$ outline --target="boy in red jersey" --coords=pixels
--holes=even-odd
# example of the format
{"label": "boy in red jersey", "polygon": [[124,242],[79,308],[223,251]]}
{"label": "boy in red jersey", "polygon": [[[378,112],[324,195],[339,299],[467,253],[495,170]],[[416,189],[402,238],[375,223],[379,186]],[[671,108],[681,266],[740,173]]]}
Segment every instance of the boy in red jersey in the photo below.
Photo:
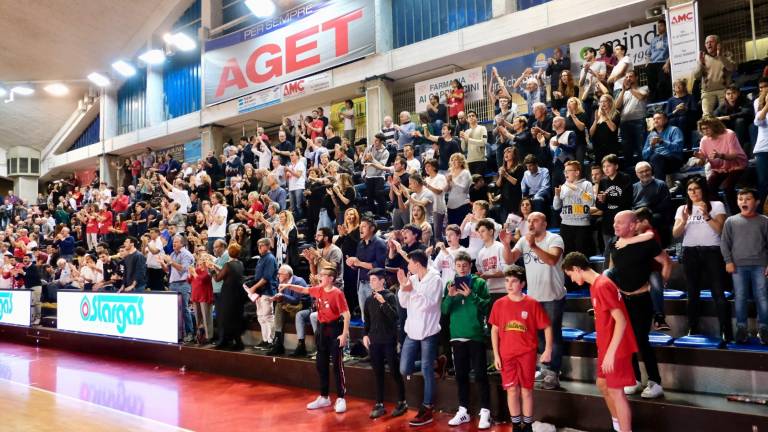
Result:
{"label": "boy in red jersey", "polygon": [[333,363],[337,390],[337,397],[334,407],[335,413],[342,413],[346,411],[345,393],[346,389],[342,357],[342,349],[347,343],[349,336],[350,314],[344,292],[333,285],[337,273],[333,266],[322,267],[320,274],[320,284],[312,287],[303,287],[291,284],[280,284],[278,289],[281,293],[284,289],[289,289],[297,293],[308,294],[317,300],[318,318],[318,327],[316,333],[316,342],[317,348],[316,367],[320,376],[321,388],[321,394],[317,399],[307,405],[307,409],[312,410],[327,407],[331,405],[329,397],[329,363]]}
{"label": "boy in red jersey", "polygon": [[561,264],[564,271],[577,285],[590,284],[590,294],[595,314],[595,325],[597,336],[598,360],[597,385],[603,395],[612,417],[614,430],[621,432],[631,432],[631,411],[623,387],[635,385],[635,377],[632,365],[632,354],[638,350],[626,308],[616,285],[606,276],[599,274],[592,269],[586,256],[577,252],[570,252]]}
{"label": "boy in red jersey", "polygon": [[[492,325],[491,334],[495,368],[501,371],[503,387],[507,390],[507,399],[514,432],[525,432],[532,431],[533,413],[533,391],[538,341],[537,331],[544,328],[546,345],[541,357],[541,362],[550,362],[553,336],[549,320],[544,308],[534,299],[522,293],[525,283],[525,270],[513,264],[505,272],[506,296],[499,299],[493,304],[488,323]],[[522,401],[522,421],[521,425],[521,399]]]}

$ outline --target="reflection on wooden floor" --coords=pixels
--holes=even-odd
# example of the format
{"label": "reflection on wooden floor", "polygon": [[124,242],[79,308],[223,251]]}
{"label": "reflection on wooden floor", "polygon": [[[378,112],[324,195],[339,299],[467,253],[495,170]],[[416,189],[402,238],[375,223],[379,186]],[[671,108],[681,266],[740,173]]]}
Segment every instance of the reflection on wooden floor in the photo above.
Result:
{"label": "reflection on wooden floor", "polygon": [[27,432],[84,432],[123,431],[138,432],[145,431],[160,432],[185,431],[185,429],[169,426],[159,422],[125,413],[98,405],[5,380],[0,378],[0,404],[4,413],[0,422],[0,431]]}

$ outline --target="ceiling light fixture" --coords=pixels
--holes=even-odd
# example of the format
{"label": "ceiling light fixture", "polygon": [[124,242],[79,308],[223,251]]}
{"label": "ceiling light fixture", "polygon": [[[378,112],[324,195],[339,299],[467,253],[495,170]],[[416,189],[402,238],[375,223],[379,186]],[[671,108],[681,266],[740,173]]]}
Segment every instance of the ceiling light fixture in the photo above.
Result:
{"label": "ceiling light fixture", "polygon": [[93,83],[98,86],[101,87],[106,87],[110,85],[110,80],[105,76],[99,73],[95,72],[89,74],[87,78]]}
{"label": "ceiling light fixture", "polygon": [[64,96],[69,93],[69,89],[66,85],[59,83],[52,83],[43,88],[46,92],[54,96]]}
{"label": "ceiling light fixture", "polygon": [[159,49],[152,49],[142,54],[138,58],[145,63],[151,65],[155,65],[163,63],[165,60],[165,55],[163,51]]}
{"label": "ceiling light fixture", "polygon": [[125,77],[130,77],[136,74],[136,70],[134,66],[127,62],[123,60],[119,60],[111,64],[112,68]]}
{"label": "ceiling light fixture", "polygon": [[245,0],[244,4],[248,7],[248,8],[256,17],[263,18],[271,16],[275,13],[276,7],[272,0]]}
{"label": "ceiling light fixture", "polygon": [[172,45],[182,51],[190,51],[194,50],[197,46],[196,42],[192,38],[187,35],[183,33],[179,32],[174,34],[167,33],[162,37],[167,44]]}
{"label": "ceiling light fixture", "polygon": [[30,87],[26,86],[16,86],[11,89],[11,93],[14,93],[19,95],[28,96],[33,94],[34,93],[34,89]]}

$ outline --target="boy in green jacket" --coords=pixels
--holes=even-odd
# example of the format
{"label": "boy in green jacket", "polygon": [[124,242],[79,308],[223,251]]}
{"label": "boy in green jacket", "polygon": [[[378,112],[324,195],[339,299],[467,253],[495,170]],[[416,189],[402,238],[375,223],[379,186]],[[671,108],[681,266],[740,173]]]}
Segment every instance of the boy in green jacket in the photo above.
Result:
{"label": "boy in green jacket", "polygon": [[470,416],[467,411],[469,404],[469,374],[471,369],[475,370],[476,380],[479,386],[481,405],[478,429],[487,429],[491,427],[490,406],[490,391],[487,373],[486,347],[485,340],[486,321],[490,302],[490,295],[485,280],[471,273],[472,260],[468,253],[461,251],[455,255],[455,278],[447,283],[441,307],[442,313],[450,318],[450,334],[460,406],[455,416],[449,421],[449,425],[456,426],[470,421]]}

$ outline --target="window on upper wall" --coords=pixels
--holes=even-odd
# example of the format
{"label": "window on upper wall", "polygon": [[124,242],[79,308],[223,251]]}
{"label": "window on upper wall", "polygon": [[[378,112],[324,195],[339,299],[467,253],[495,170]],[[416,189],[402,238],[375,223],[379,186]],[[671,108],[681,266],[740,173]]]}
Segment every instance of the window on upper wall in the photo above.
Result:
{"label": "window on upper wall", "polygon": [[398,48],[428,39],[488,20],[492,17],[492,0],[398,0],[392,2],[393,42],[393,47]]}

